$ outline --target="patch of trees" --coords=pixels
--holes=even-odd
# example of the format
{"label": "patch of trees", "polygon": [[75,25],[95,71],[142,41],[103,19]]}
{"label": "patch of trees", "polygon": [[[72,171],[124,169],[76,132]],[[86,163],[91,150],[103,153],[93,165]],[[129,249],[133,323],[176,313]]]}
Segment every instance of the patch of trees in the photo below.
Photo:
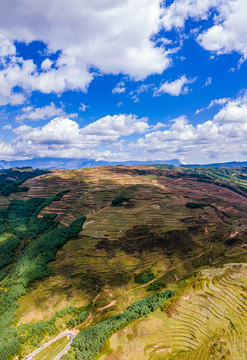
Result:
{"label": "patch of trees", "polygon": [[89,315],[89,313],[87,310],[86,312],[82,312],[78,314],[78,315],[75,319],[75,320],[77,324],[78,325],[82,323],[86,320]]}
{"label": "patch of trees", "polygon": [[59,328],[56,326],[56,322],[57,318],[63,318],[68,315],[76,314],[80,311],[77,307],[69,306],[64,308],[57,311],[54,316],[52,316],[49,320],[45,321],[40,321],[34,324],[29,323],[22,325],[18,326],[17,331],[20,344],[30,345],[34,348],[42,341],[44,337],[48,335],[50,336],[55,335],[59,332]]}
{"label": "patch of trees", "polygon": [[88,311],[84,311],[80,312],[77,311],[75,314],[75,316],[68,321],[66,325],[68,326],[66,327],[72,328],[82,323],[86,320],[89,315],[89,313]]}
{"label": "patch of trees", "polygon": [[155,167],[161,170],[173,170],[174,168],[174,166],[173,165],[161,164],[159,165],[152,165]]}
{"label": "patch of trees", "polygon": [[147,271],[144,271],[140,273],[134,275],[134,279],[136,283],[141,284],[145,284],[154,279],[155,277],[153,273],[149,270],[145,270]]}
{"label": "patch of trees", "polygon": [[227,169],[210,167],[210,168],[199,169],[195,168],[189,171],[193,171],[193,173],[190,172],[190,176],[198,178],[196,180],[207,183],[226,188],[236,193],[245,197],[246,197],[247,190],[246,186],[241,185],[236,183],[231,176],[233,171],[234,170]]}
{"label": "patch of trees", "polygon": [[4,196],[8,196],[13,193],[21,192],[25,192],[29,190],[29,188],[27,187],[19,187],[22,183],[28,179],[48,173],[50,173],[50,171],[37,169],[33,170],[32,168],[13,168],[11,169],[1,170],[0,175],[0,195]]}
{"label": "patch of trees", "polygon": [[95,358],[100,352],[108,337],[112,334],[124,327],[128,325],[129,323],[154,311],[164,303],[168,299],[174,295],[174,291],[168,290],[166,292],[160,293],[155,294],[142,300],[136,302],[131,305],[122,313],[106,320],[82,332],[76,336],[72,344],[76,352],[75,356],[77,360],[90,360]]}
{"label": "patch of trees", "polygon": [[69,240],[76,237],[81,230],[86,217],[81,218],[76,220],[68,226],[62,226],[51,230],[42,235],[28,245],[18,257],[13,269],[11,276],[6,280],[10,284],[16,281],[26,286],[35,280],[44,278],[53,274],[52,270],[46,266],[49,262],[53,261],[58,250]]}
{"label": "patch of trees", "polygon": [[221,184],[217,184],[217,185],[228,189],[236,193],[245,197],[247,197],[246,192],[247,194],[247,190],[244,186],[238,185],[238,188],[235,187],[229,184],[223,183],[219,183]]}
{"label": "patch of trees", "polygon": [[16,236],[11,236],[11,237],[4,241],[0,243],[0,269],[1,269],[10,264],[13,260],[15,256],[15,249],[16,251],[19,247],[21,243],[20,239]]}
{"label": "patch of trees", "polygon": [[189,202],[184,205],[188,208],[194,209],[203,208],[207,206],[211,206],[208,204],[200,203],[190,202]]}
{"label": "patch of trees", "polygon": [[156,281],[154,281],[147,286],[146,289],[147,292],[153,291],[157,291],[161,290],[161,289],[166,287],[166,284],[163,283],[159,281],[154,280]]}
{"label": "patch of trees", "polygon": [[120,206],[125,202],[129,201],[129,198],[123,196],[119,196],[121,197],[118,197],[112,200],[112,206],[116,207],[119,206]]}
{"label": "patch of trees", "polygon": [[41,203],[39,207],[38,206],[35,212],[35,216],[36,215],[44,208],[48,206],[53,202],[56,201],[60,201],[64,195],[65,195],[71,191],[68,189],[51,196]]}

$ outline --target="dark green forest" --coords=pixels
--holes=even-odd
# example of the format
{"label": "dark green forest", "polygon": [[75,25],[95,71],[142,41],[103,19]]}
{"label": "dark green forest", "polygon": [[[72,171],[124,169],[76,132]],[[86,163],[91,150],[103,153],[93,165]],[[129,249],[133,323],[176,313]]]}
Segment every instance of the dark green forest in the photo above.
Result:
{"label": "dark green forest", "polygon": [[41,175],[49,173],[51,171],[39,169],[25,168],[14,168],[12,169],[5,169],[0,171],[0,195],[5,196],[7,196],[13,193],[22,192],[26,192],[30,189],[29,188],[25,186],[24,187],[20,187],[24,181]]}

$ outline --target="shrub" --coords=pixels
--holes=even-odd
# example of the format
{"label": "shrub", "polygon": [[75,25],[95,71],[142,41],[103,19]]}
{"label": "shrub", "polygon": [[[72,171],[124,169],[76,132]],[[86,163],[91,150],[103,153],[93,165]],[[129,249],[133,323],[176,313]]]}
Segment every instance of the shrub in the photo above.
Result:
{"label": "shrub", "polygon": [[78,315],[75,320],[76,320],[77,325],[81,324],[82,323],[86,320],[89,315],[89,312],[82,312],[79,314]]}
{"label": "shrub", "polygon": [[147,283],[155,278],[154,274],[149,270],[147,270],[138,274],[135,274],[134,277],[135,282],[139,284],[143,284]]}
{"label": "shrub", "polygon": [[122,202],[126,202],[130,199],[122,196],[121,196],[117,198],[116,197],[113,201],[112,199],[112,206],[120,206],[124,203]]}
{"label": "shrub", "polygon": [[202,208],[210,205],[202,203],[188,202],[185,206],[188,208],[196,209],[198,208]]}
{"label": "shrub", "polygon": [[158,281],[155,281],[151,283],[146,287],[146,290],[147,292],[152,291],[159,291],[161,289],[166,287],[167,286],[163,283]]}

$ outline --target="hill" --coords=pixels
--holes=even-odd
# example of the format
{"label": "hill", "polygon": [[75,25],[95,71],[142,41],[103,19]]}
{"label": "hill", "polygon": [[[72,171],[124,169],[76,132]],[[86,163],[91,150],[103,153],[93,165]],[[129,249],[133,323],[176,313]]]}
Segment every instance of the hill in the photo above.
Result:
{"label": "hill", "polygon": [[220,163],[207,164],[203,165],[187,165],[185,166],[199,167],[197,166],[206,167],[219,167],[236,168],[246,168],[247,166],[247,161],[240,162],[234,161],[230,162]]}
{"label": "hill", "polygon": [[247,302],[246,297],[247,182],[245,169],[158,166],[134,166],[98,167],[67,171],[62,170],[41,174],[26,180],[22,184],[27,190],[14,192],[0,196],[0,237],[1,257],[0,286],[1,320],[0,351],[1,359],[20,359],[68,328],[77,335],[71,349],[64,359],[94,359],[97,355],[102,360],[120,359],[126,357],[130,359],[236,359],[245,359],[247,355],[245,343]]}

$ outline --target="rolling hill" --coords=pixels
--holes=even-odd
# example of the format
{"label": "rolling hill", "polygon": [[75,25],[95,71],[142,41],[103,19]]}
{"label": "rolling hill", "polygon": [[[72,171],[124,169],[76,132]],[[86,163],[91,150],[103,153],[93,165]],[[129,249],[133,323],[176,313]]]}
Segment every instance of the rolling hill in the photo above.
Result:
{"label": "rolling hill", "polygon": [[[8,192],[0,195],[0,286],[1,322],[0,349],[1,359],[22,359],[38,347],[67,329],[77,335],[65,359],[91,359],[112,360],[125,358],[132,359],[246,359],[246,341],[247,295],[246,291],[247,189],[247,174],[245,169],[206,167],[175,167],[167,165],[141,165],[123,166],[97,167],[66,171],[58,170],[30,175],[24,179],[26,169],[1,170],[2,187],[8,183]],[[51,350],[50,359],[54,358]]]}

